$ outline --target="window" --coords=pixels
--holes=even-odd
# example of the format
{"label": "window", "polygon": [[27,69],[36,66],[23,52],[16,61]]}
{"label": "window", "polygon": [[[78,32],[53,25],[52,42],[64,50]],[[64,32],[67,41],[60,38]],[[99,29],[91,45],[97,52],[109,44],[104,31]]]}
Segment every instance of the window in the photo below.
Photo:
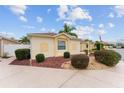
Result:
{"label": "window", "polygon": [[58,40],[58,50],[65,50],[66,49],[65,42],[66,41],[62,41]]}

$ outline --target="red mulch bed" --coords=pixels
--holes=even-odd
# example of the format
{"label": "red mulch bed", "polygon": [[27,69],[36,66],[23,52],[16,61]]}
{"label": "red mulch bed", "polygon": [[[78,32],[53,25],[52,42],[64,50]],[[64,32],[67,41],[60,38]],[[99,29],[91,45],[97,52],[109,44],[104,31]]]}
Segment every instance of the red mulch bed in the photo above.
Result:
{"label": "red mulch bed", "polygon": [[30,66],[30,61],[28,60],[18,60],[16,59],[9,64],[11,65],[19,65]]}
{"label": "red mulch bed", "polygon": [[29,60],[25,60],[19,61],[20,60],[15,60],[10,63],[10,65],[21,65],[30,66],[43,67],[57,68],[61,68],[61,65],[65,62],[69,61],[71,59],[65,59],[62,57],[48,57],[48,59],[47,57],[45,61],[41,63],[37,63],[36,60],[32,60],[31,64]]}

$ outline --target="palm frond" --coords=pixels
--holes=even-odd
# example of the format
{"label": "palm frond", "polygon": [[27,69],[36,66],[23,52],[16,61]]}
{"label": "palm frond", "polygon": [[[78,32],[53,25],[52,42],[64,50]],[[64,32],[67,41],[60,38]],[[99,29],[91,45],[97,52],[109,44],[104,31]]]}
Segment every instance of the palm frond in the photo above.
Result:
{"label": "palm frond", "polygon": [[73,33],[68,33],[72,36],[76,36],[74,37],[78,38],[77,34]]}

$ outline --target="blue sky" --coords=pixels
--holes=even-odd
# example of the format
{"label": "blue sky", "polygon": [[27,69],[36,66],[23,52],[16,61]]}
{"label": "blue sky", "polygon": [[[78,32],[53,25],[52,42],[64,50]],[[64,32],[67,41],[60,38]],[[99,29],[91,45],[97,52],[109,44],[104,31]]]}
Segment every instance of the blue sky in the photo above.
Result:
{"label": "blue sky", "polygon": [[5,36],[12,36],[16,38],[19,38],[27,34],[27,33],[46,32],[57,32],[63,28],[64,23],[75,26],[77,30],[73,31],[74,33],[78,34],[79,37],[83,39],[89,38],[93,40],[99,40],[98,35],[100,35],[102,36],[102,40],[107,41],[115,41],[119,39],[124,39],[124,6],[106,6],[108,5],[101,6],[95,5],[97,6],[92,5],[88,6],[73,6],[45,5],[35,5],[33,6],[0,6],[0,33]]}

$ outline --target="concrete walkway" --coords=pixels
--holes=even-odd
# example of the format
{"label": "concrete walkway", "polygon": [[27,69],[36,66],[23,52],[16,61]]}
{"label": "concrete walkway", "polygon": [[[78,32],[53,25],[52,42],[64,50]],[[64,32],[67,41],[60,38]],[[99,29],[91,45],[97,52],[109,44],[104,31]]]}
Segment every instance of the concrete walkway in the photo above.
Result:
{"label": "concrete walkway", "polygon": [[21,88],[30,87],[28,88],[38,87],[36,88],[49,87],[61,88],[63,87],[67,88],[68,87],[74,87],[72,88],[78,87],[82,88],[83,87],[93,88],[98,87],[102,87],[100,88],[107,87],[105,88],[112,87],[124,87],[124,63],[122,62],[121,62],[115,67],[110,69],[102,70],[69,70],[59,69],[45,68],[39,67],[23,66],[11,65],[7,65],[15,58],[11,58],[9,59],[2,59],[2,62],[0,62],[0,87],[10,87],[17,88],[15,87]]}

